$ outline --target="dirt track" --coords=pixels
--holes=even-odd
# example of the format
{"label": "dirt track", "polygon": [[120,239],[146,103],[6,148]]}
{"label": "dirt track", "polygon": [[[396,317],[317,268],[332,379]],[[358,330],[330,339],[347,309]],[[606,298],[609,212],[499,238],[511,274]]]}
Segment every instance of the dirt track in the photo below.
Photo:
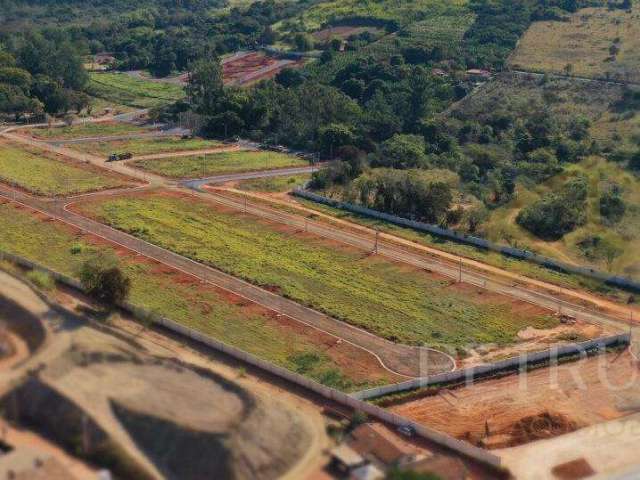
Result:
{"label": "dirt track", "polygon": [[[237,373],[217,363],[189,353],[189,349],[152,332],[140,332],[138,325],[124,319],[117,320],[124,330],[133,333],[130,339],[94,328],[78,318],[57,313],[47,314],[49,307],[25,285],[0,271],[0,293],[20,301],[35,316],[47,315],[44,322],[51,333],[51,340],[13,376],[22,374],[35,365],[41,365],[39,379],[79,405],[119,444],[138,461],[153,469],[143,456],[150,459],[164,473],[182,471],[180,475],[169,474],[167,478],[192,478],[197,470],[188,463],[169,458],[181,452],[181,460],[191,455],[201,471],[223,470],[234,473],[234,479],[278,478],[289,470],[307,471],[326,444],[324,425],[316,408],[293,401],[288,393],[277,399],[265,393],[265,388],[249,377],[241,382],[251,388],[251,393],[237,382]],[[54,445],[41,441],[38,435],[10,431],[8,436],[23,445],[41,448],[81,474],[78,479],[93,478],[82,463],[63,453]],[[220,373],[195,369],[188,364],[176,362],[174,358],[195,362],[205,368],[215,367]],[[71,298],[71,305],[85,305],[82,296]],[[165,442],[173,434],[177,435],[171,449],[167,450]],[[141,425],[136,423],[136,415],[148,419]],[[2,386],[8,386],[7,375],[1,375]],[[158,429],[159,438],[150,434],[152,426]],[[202,432],[199,436],[190,437],[190,431]],[[295,442],[285,447],[285,438]],[[166,345],[172,344],[177,348],[167,350]],[[156,458],[158,447],[164,454]]]}

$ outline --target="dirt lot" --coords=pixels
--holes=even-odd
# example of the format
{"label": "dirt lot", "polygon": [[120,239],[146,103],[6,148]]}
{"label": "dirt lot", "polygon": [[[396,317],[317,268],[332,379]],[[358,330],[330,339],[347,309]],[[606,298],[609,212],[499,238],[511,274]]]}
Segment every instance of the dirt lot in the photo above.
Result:
{"label": "dirt lot", "polygon": [[373,34],[377,34],[382,32],[382,30],[374,27],[346,26],[337,26],[324,29],[311,33],[315,40],[326,41],[332,38],[346,39],[353,35],[358,35],[366,31],[370,32]]}
{"label": "dirt lot", "polygon": [[594,424],[622,417],[640,410],[640,381],[637,363],[626,350],[622,353],[610,353],[559,366],[555,369],[547,368],[535,370],[525,375],[511,375],[500,379],[484,381],[447,391],[443,390],[437,395],[414,400],[388,407],[395,413],[406,416],[436,429],[490,448],[497,448],[523,444],[533,440],[548,438]]}
{"label": "dirt lot", "polygon": [[242,85],[252,83],[257,81],[274,77],[279,71],[286,67],[292,68],[301,65],[300,61],[282,60],[268,56],[260,52],[256,52],[241,56],[223,64],[223,79],[225,84],[231,84]]}

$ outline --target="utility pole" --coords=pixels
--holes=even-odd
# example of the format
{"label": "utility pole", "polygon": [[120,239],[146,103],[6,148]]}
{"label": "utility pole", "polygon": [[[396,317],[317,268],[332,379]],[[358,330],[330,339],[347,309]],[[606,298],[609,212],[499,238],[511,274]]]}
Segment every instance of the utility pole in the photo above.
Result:
{"label": "utility pole", "polygon": [[83,453],[88,454],[90,449],[90,442],[88,428],[88,418],[86,414],[87,413],[83,413],[82,418],[82,443]]}
{"label": "utility pole", "polygon": [[247,213],[247,199],[245,195],[244,200],[244,213]]}
{"label": "utility pole", "polygon": [[461,257],[459,260],[459,283],[463,282],[462,281],[462,270],[463,266],[462,259]]}
{"label": "utility pole", "polygon": [[375,234],[375,240],[373,252],[375,254],[379,253],[378,252],[379,234],[379,230],[376,229]]}

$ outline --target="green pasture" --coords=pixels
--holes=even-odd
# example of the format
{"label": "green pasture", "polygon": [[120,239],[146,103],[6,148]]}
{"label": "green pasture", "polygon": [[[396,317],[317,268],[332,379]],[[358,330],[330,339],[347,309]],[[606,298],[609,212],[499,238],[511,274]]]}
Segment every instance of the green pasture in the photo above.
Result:
{"label": "green pasture", "polygon": [[[131,299],[132,303],[214,337],[222,341],[279,365],[299,372],[326,384],[345,390],[356,390],[379,383],[379,379],[357,383],[349,378],[324,350],[324,345],[312,341],[308,335],[303,335],[281,326],[237,303],[232,302],[214,291],[201,288],[196,284],[174,278],[175,274],[139,261],[132,255],[120,257],[120,265],[132,282]],[[0,229],[0,250],[18,255],[72,277],[76,277],[83,263],[98,252],[110,254],[114,251],[108,247],[98,247],[82,239],[63,225],[40,220],[26,211],[17,209],[7,204],[0,204],[0,220],[4,228]]]}
{"label": "green pasture", "polygon": [[193,178],[224,174],[302,166],[308,166],[309,162],[296,156],[267,151],[233,151],[193,156],[169,157],[159,159],[141,160],[133,162],[136,167],[161,175],[174,178]]}
{"label": "green pasture", "polygon": [[172,103],[184,97],[184,88],[180,85],[137,78],[125,73],[120,72],[98,73],[90,73],[91,80],[87,91],[93,96],[115,104],[119,104],[139,108],[152,108]]}
{"label": "green pasture", "polygon": [[182,139],[178,137],[158,137],[154,138],[147,138],[124,140],[117,140],[93,142],[81,143],[73,145],[74,149],[90,153],[108,156],[112,153],[130,152],[134,155],[148,155],[164,153],[169,153],[181,151],[209,149],[221,146],[220,142],[195,138],[193,139]]}
{"label": "green pasture", "polygon": [[36,194],[46,196],[76,194],[116,187],[125,186],[126,182],[112,175],[99,173],[93,168],[85,168],[78,164],[56,160],[49,158],[45,152],[38,153],[11,145],[3,144],[0,148],[0,180],[17,186]]}
{"label": "green pasture", "polygon": [[195,203],[188,199],[149,196],[111,198],[82,205],[84,212],[110,225],[191,258],[211,265],[260,285],[273,289],[288,297],[391,340],[411,344],[464,346],[470,343],[487,342],[506,344],[514,342],[518,331],[528,326],[545,327],[555,325],[558,321],[549,316],[533,316],[514,312],[507,297],[497,303],[474,301],[475,296],[459,290],[447,280],[436,279],[426,273],[398,265],[381,257],[328,244],[320,238],[299,236],[250,216],[222,213],[206,203]]}

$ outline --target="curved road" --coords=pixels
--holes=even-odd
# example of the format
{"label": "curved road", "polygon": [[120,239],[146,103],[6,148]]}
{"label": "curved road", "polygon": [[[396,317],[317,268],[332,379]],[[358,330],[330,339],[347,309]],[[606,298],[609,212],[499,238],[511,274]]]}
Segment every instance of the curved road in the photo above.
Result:
{"label": "curved road", "polygon": [[432,349],[396,344],[290,300],[286,299],[266,290],[220,271],[197,262],[70,211],[67,204],[55,201],[42,200],[0,185],[0,195],[39,211],[73,226],[188,274],[226,290],[255,303],[287,316],[299,322],[328,333],[357,346],[371,353],[390,371],[406,377],[418,377],[453,370],[456,362],[446,354]]}
{"label": "curved road", "polygon": [[[324,331],[362,348],[375,355],[386,368],[395,373],[410,377],[418,377],[455,369],[455,361],[444,353],[429,349],[395,344],[374,335],[219,271],[72,212],[60,203],[40,199],[0,186],[0,195],[16,200],[81,229],[204,280],[307,325]],[[304,216],[286,213],[280,210],[262,205],[249,204],[243,199],[231,198],[201,189],[203,184],[280,175],[287,175],[311,171],[312,167],[305,167],[217,176],[177,183],[163,177],[146,173],[120,162],[107,163],[101,158],[6,132],[4,136],[13,140],[35,145],[48,150],[92,163],[146,182],[151,186],[174,188],[186,187],[192,189],[193,194],[237,210],[241,210],[273,221],[307,230],[321,236],[365,250],[373,250],[375,241],[373,237],[318,222],[312,222]],[[377,241],[377,253],[412,266],[435,271],[449,277],[552,310],[558,310],[591,322],[620,327],[626,325],[623,321],[545,293],[515,284],[502,283],[475,270],[464,270],[454,263],[436,258],[389,241]],[[91,195],[112,195],[118,192],[105,192]]]}

